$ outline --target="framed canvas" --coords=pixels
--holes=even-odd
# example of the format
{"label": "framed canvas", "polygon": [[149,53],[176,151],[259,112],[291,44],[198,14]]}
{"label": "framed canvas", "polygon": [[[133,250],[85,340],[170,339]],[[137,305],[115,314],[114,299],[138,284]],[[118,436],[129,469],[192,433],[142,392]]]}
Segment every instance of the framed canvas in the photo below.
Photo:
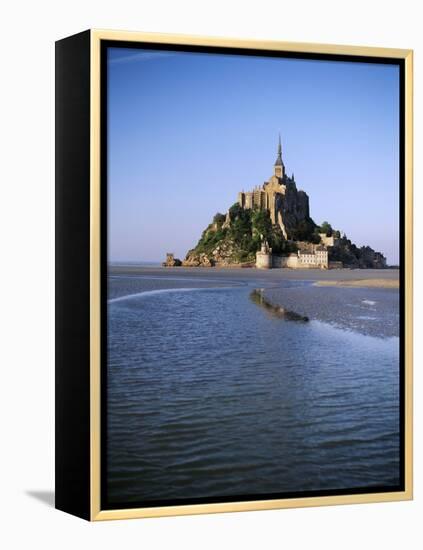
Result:
{"label": "framed canvas", "polygon": [[404,50],[90,30],[56,42],[56,508],[89,520],[98,520],[402,500],[412,499],[412,51]]}

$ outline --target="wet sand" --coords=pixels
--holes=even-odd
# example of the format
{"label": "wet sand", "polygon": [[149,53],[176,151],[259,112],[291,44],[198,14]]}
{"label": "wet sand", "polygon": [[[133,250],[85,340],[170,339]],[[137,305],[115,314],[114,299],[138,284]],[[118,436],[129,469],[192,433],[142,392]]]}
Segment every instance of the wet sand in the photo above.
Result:
{"label": "wet sand", "polygon": [[286,280],[311,281],[334,281],[335,283],[345,281],[367,281],[365,286],[369,286],[369,281],[382,280],[399,282],[399,270],[393,269],[378,270],[374,269],[348,269],[332,270],[310,269],[276,269],[264,270],[253,268],[208,268],[194,267],[190,268],[178,267],[169,268],[161,267],[151,267],[131,265],[111,265],[109,269],[109,275],[141,276],[178,278],[228,280],[246,281],[259,279],[273,283]]}
{"label": "wet sand", "polygon": [[321,280],[314,283],[315,286],[329,286],[357,288],[399,288],[399,279],[388,279],[382,278],[380,279],[368,279],[346,280],[339,280],[335,281],[331,280]]}
{"label": "wet sand", "polygon": [[338,285],[317,286],[309,283],[303,283],[302,285],[274,288],[265,288],[262,292],[264,298],[274,307],[279,307],[291,311],[295,311],[298,315],[306,317],[310,320],[317,320],[345,330],[350,330],[365,335],[383,338],[399,336],[399,293],[397,288],[363,287],[352,287],[348,288]]}
{"label": "wet sand", "polygon": [[109,300],[144,292],[171,289],[248,287],[260,290],[264,299],[274,308],[286,310],[307,318],[328,323],[334,326],[367,335],[382,337],[399,336],[399,270],[332,270],[306,269],[298,270],[284,269],[260,270],[253,268],[171,268],[122,265],[109,267]]}

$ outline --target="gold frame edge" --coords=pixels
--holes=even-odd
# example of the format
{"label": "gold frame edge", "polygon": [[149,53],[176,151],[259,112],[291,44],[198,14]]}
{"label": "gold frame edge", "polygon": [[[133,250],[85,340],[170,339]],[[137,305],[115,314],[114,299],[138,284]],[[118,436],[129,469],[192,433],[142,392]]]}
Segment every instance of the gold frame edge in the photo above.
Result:
{"label": "gold frame edge", "polygon": [[100,329],[101,325],[101,268],[100,217],[101,213],[100,184],[101,175],[100,170],[100,85],[100,39],[96,39],[91,30],[90,49],[90,519],[94,520],[100,512],[100,504],[101,446],[101,407],[100,403],[101,397],[100,387],[101,381]]}
{"label": "gold frame edge", "polygon": [[[90,475],[90,520],[96,521],[249,511],[321,506],[387,502],[411,500],[413,496],[413,316],[412,305],[413,283],[413,50],[407,49],[253,40],[138,32],[91,29],[90,52],[91,69],[90,74]],[[405,261],[405,392],[405,491],[294,498],[206,504],[176,505],[162,507],[101,510],[100,483],[101,469],[100,452],[101,448],[100,415],[100,323],[101,319],[100,282],[101,269],[100,243],[100,45],[101,40],[108,40],[238,48],[343,55],[393,58],[405,60]]]}

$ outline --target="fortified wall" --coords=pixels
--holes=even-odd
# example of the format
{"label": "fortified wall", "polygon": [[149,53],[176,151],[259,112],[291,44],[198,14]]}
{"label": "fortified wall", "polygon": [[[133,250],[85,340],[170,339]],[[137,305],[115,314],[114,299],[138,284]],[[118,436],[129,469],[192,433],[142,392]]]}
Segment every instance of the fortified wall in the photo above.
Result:
{"label": "fortified wall", "polygon": [[[318,268],[323,269],[328,269],[332,267],[328,259],[328,249],[322,245],[314,245],[314,250],[300,250],[296,253],[292,253],[287,255],[283,255],[273,254],[266,240],[262,240],[261,250],[256,255],[256,267],[260,269],[281,268],[304,269],[314,269]],[[342,267],[343,262],[339,262],[341,265],[336,267]]]}

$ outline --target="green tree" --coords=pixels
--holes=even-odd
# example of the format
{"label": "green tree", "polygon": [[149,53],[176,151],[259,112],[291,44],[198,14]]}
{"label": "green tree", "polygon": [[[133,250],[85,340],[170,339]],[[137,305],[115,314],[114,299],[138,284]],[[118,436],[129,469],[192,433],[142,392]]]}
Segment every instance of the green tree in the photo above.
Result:
{"label": "green tree", "polygon": [[313,221],[309,218],[299,222],[295,230],[293,230],[291,236],[292,240],[301,241],[311,241],[313,235],[316,227]]}
{"label": "green tree", "polygon": [[266,210],[258,210],[252,212],[251,218],[253,231],[253,236],[257,233],[262,236],[268,240],[270,239],[272,232],[272,225],[269,212]]}
{"label": "green tree", "polygon": [[311,235],[310,240],[313,244],[318,244],[321,242],[321,238],[319,233],[319,229],[320,228],[316,227]]}
{"label": "green tree", "polygon": [[238,204],[240,203],[234,203],[229,209],[230,220],[232,221],[242,214],[243,211],[244,213],[244,209]]}
{"label": "green tree", "polygon": [[225,222],[226,217],[224,214],[217,212],[219,213],[216,213],[213,219],[213,222],[219,226],[223,225],[224,221]]}
{"label": "green tree", "polygon": [[333,230],[333,229],[330,223],[326,221],[325,221],[321,224],[320,228],[320,232],[325,234],[329,237],[332,236]]}

